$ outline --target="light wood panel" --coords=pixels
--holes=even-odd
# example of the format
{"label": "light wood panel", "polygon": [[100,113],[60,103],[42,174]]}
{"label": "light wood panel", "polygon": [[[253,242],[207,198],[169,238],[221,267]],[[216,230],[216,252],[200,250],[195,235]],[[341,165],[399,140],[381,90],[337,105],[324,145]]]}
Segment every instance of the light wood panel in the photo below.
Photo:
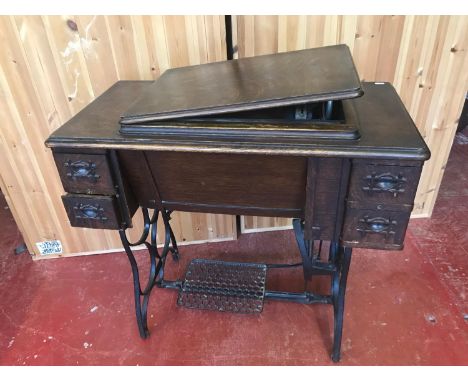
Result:
{"label": "light wood panel", "polygon": [[[1,186],[30,251],[36,252],[35,242],[60,238],[66,255],[97,252],[121,248],[116,233],[71,228],[60,200],[63,190],[49,150],[42,143],[49,134],[74,115],[118,79],[155,79],[168,68],[222,60],[226,59],[224,16],[1,16],[0,21],[0,39],[2,46],[0,74],[0,116],[2,120],[0,131],[0,172]],[[393,83],[432,151],[432,159],[425,165],[417,197],[413,216],[430,216],[438,191],[468,84],[467,55],[468,21],[466,16],[235,16],[233,20],[234,40],[238,47],[237,57],[243,57],[341,43],[350,45],[361,79],[369,81],[389,81]],[[235,237],[235,222],[231,216],[175,213],[173,224],[180,242],[230,239]],[[288,219],[243,217],[243,231],[248,232],[267,227],[284,227]],[[136,217],[135,225],[139,225],[140,217]]]}
{"label": "light wood panel", "polygon": [[[429,217],[432,212],[455,133],[468,85],[468,16],[236,16],[238,57],[243,57],[343,43],[350,47],[361,79],[368,81],[387,81],[393,84],[431,150],[433,157],[425,164],[416,197],[412,217]],[[249,231],[278,225],[283,226],[285,222],[251,217],[243,219],[245,224],[243,230]]]}
{"label": "light wood panel", "polygon": [[[71,228],[59,197],[64,193],[50,151],[43,146],[46,137],[119,79],[155,79],[168,68],[217,61],[226,59],[224,16],[1,16],[0,21],[0,39],[2,47],[0,77],[1,94],[0,103],[0,116],[3,124],[0,130],[0,176],[2,189],[31,253],[37,253],[36,242],[55,239],[61,240],[65,255],[111,251],[122,247],[116,232]],[[235,235],[235,218],[225,215],[174,213],[173,227],[180,243],[198,241],[232,239]],[[141,216],[136,217],[134,226],[140,226]]]}
{"label": "light wood panel", "polygon": [[288,218],[272,217],[244,216],[241,216],[240,227],[242,233],[249,233],[266,231],[284,229],[288,229],[292,228],[292,219]]}

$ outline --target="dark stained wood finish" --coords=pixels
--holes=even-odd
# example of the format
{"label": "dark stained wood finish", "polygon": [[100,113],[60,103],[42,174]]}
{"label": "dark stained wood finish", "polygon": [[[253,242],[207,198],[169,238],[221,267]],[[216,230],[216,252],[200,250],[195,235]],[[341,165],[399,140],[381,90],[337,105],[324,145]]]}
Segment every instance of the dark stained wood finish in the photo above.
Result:
{"label": "dark stained wood finish", "polygon": [[167,70],[153,85],[149,86],[122,118],[122,123],[127,124],[183,117],[197,116],[281,106],[334,99],[352,98],[362,95],[361,85],[349,49],[346,45],[331,46],[234,60]]}
{"label": "dark stained wood finish", "polygon": [[403,242],[409,219],[410,212],[386,210],[358,209],[347,207],[342,234],[342,241],[345,246],[384,249],[401,249],[403,246]]}
{"label": "dark stained wood finish", "polygon": [[121,215],[125,223],[127,228],[132,227],[132,218],[139,206],[138,201],[126,177],[123,176],[121,169],[121,165],[116,151],[112,149],[109,153],[109,158],[114,181],[117,190],[116,197]]}
{"label": "dark stained wood finish", "polygon": [[115,196],[81,195],[68,194],[61,197],[63,201],[71,226],[76,227],[80,227],[100,229],[119,229],[125,226],[126,223],[120,213],[118,203]]}
{"label": "dark stained wood finish", "polygon": [[227,121],[222,118],[217,121],[209,120],[166,121],[144,125],[122,125],[120,132],[124,135],[154,137],[162,139],[172,139],[176,137],[198,141],[206,139],[218,141],[232,141],[259,142],[266,141],[274,143],[300,144],[311,141],[330,139],[339,140],[355,140],[361,138],[357,126],[347,123],[338,122],[302,121],[287,120],[281,121],[252,120],[248,121]]}
{"label": "dark stained wood finish", "polygon": [[195,205],[200,205],[204,212],[211,204],[214,208],[227,207],[231,214],[235,208],[253,211],[249,214],[257,214],[261,208],[266,215],[272,217],[271,213],[279,213],[282,209],[286,214],[272,216],[288,216],[293,217],[302,216],[305,202],[306,158],[273,156],[212,154],[194,153],[189,155],[175,152],[149,152],[145,153],[163,203],[173,203],[190,207],[191,212]]}
{"label": "dark stained wood finish", "polygon": [[116,193],[109,165],[107,154],[62,153],[55,152],[54,157],[62,182],[65,192],[76,193],[112,195]]}
{"label": "dark stained wood finish", "polygon": [[221,214],[238,215],[264,216],[269,217],[302,218],[304,214],[303,209],[289,208],[275,208],[269,207],[269,208],[250,206],[244,206],[224,204],[220,205],[214,204],[192,203],[177,202],[163,201],[163,205],[166,209],[190,212],[213,213]]}
{"label": "dark stained wood finish", "polygon": [[237,141],[246,143],[293,144],[305,144],[311,142],[323,140],[356,140],[360,138],[357,118],[353,104],[348,100],[342,100],[330,103],[322,102],[246,111],[234,113],[218,114],[194,118],[182,118],[173,120],[155,121],[139,124],[126,125],[122,124],[120,130],[120,134],[144,137],[152,137],[162,139],[189,139],[194,143],[202,143],[206,140],[224,142]]}
{"label": "dark stained wood finish", "polygon": [[308,163],[306,193],[305,217],[304,234],[305,239],[320,240],[333,240],[335,237],[335,226],[337,217],[338,207],[340,203],[344,204],[344,193],[340,193],[341,182],[343,161],[341,158],[308,158]]}
{"label": "dark stained wood finish", "polygon": [[383,159],[399,161],[423,161],[429,158],[429,151],[393,87],[388,83],[381,84],[363,83],[364,96],[351,100],[357,116],[361,138],[353,141],[329,140],[321,140],[298,143],[289,143],[241,142],[234,139],[227,141],[214,141],[206,140],[194,142],[193,139],[125,136],[119,133],[119,118],[125,111],[152,83],[148,81],[120,81],[103,94],[50,136],[46,143],[48,147],[60,148],[101,149],[121,149],[190,152],[214,152],[273,155],[304,156],[325,156],[350,158]]}
{"label": "dark stained wood finish", "polygon": [[379,164],[378,165],[359,162],[354,164],[352,169],[350,186],[348,200],[355,201],[363,205],[379,204],[392,205],[394,209],[406,209],[405,205],[412,205],[413,203],[422,169],[421,167],[397,166],[392,166]]}
{"label": "dark stained wood finish", "polygon": [[[344,245],[359,247],[401,249],[423,162],[431,154],[393,87],[387,83],[362,83],[364,94],[361,98],[361,87],[345,47],[341,46],[169,70],[157,82],[131,81],[118,82],[49,137],[46,144],[53,149],[65,189],[79,194],[65,196],[64,201],[73,226],[115,229],[130,225],[136,206],[186,211],[305,218],[305,238],[341,240]],[[302,124],[290,118],[295,104],[342,99],[327,127],[320,122]],[[102,172],[95,183],[83,185],[68,179],[62,166],[67,155],[74,160],[103,159],[92,170]],[[79,217],[79,200],[92,206],[98,204],[109,217],[105,219]],[[344,140],[346,126],[356,128],[360,135]],[[122,118],[126,134],[121,134],[119,122]],[[308,105],[308,113],[314,106]]]}
{"label": "dark stained wood finish", "polygon": [[140,151],[126,150],[122,150],[117,153],[118,155],[122,177],[125,179],[133,193],[137,202],[142,206],[148,208],[158,208],[162,207],[162,202],[157,189],[147,162],[144,152]]}

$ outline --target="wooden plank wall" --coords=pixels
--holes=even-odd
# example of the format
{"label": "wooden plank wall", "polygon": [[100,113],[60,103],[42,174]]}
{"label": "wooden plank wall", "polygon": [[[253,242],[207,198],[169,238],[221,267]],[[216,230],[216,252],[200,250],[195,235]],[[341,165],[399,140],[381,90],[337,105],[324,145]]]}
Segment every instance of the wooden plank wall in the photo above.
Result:
{"label": "wooden plank wall", "polygon": [[[122,248],[115,232],[71,228],[60,200],[63,191],[50,151],[42,145],[47,136],[119,79],[155,79],[168,68],[222,60],[226,59],[224,16],[4,16],[0,20],[0,39],[2,48],[0,72],[0,116],[2,120],[0,131],[0,184],[31,253],[36,253],[35,242],[60,238],[64,247],[64,255],[99,252]],[[238,56],[243,57],[346,42],[350,46],[362,80],[389,81],[393,83],[432,151],[432,158],[424,168],[413,216],[430,216],[440,184],[468,83],[467,40],[468,36],[467,17],[459,16],[238,16],[233,19],[234,37],[239,47]],[[228,239],[235,237],[235,222],[231,216],[180,213],[174,215],[173,225],[180,242]],[[244,217],[243,232],[288,225],[288,219]]]}
{"label": "wooden plank wall", "polygon": [[[350,47],[361,79],[367,81],[388,81],[394,85],[421,133],[431,150],[432,156],[424,167],[420,184],[416,197],[413,217],[429,217],[432,212],[452,143],[468,86],[468,16],[236,16],[238,57],[245,57],[343,43]],[[290,224],[286,218],[280,220],[250,217],[244,219],[243,232],[273,226],[284,226]]]}
{"label": "wooden plank wall", "polygon": [[[64,255],[98,252],[122,248],[116,232],[71,228],[59,197],[64,193],[50,152],[43,143],[49,134],[70,118],[119,79],[155,79],[168,68],[226,60],[224,16],[14,16],[2,16],[0,20],[0,38],[2,49],[0,57],[0,113],[2,124],[0,131],[0,184],[31,253],[38,251],[34,243],[59,238],[64,246]],[[229,239],[235,236],[235,221],[231,216],[176,213],[173,219],[173,227],[180,242]]]}

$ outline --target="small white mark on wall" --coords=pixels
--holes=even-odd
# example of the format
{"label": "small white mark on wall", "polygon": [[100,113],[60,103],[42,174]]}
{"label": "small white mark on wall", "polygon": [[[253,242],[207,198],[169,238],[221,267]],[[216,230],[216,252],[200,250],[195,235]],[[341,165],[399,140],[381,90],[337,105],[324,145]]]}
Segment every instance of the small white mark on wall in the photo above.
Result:
{"label": "small white mark on wall", "polygon": [[75,70],[75,76],[74,91],[68,95],[68,98],[70,101],[76,97],[78,92],[78,79],[80,74],[78,70],[76,68]]}
{"label": "small white mark on wall", "polygon": [[96,56],[96,53],[93,49],[93,45],[94,41],[90,37],[90,30],[96,19],[95,15],[85,27],[85,37],[80,37],[78,33],[74,34],[74,39],[70,40],[64,50],[60,52],[61,56],[65,59],[64,64],[68,66],[73,62],[73,55],[81,49],[86,58],[90,58],[92,56]]}
{"label": "small white mark on wall", "polygon": [[80,39],[83,52],[86,58],[97,58],[97,55],[93,48],[94,43],[95,43],[90,35],[90,30],[95,21],[97,16],[95,15],[87,25],[86,24],[85,31],[85,37]]}
{"label": "small white mark on wall", "polygon": [[24,23],[22,23],[20,30],[20,38],[22,42],[24,42],[26,38],[27,32],[27,25]]}
{"label": "small white mark on wall", "polygon": [[90,311],[92,313],[94,313],[98,308],[98,306],[95,306],[91,308]]}
{"label": "small white mark on wall", "polygon": [[80,49],[81,46],[80,39],[77,35],[74,40],[69,41],[64,51],[60,52],[63,58],[70,58],[64,62],[68,66],[72,61],[73,60],[69,57],[71,56]]}
{"label": "small white mark on wall", "polygon": [[94,23],[96,19],[97,16],[95,14],[92,19],[85,28],[85,39],[88,40],[89,40],[89,31],[91,27]]}

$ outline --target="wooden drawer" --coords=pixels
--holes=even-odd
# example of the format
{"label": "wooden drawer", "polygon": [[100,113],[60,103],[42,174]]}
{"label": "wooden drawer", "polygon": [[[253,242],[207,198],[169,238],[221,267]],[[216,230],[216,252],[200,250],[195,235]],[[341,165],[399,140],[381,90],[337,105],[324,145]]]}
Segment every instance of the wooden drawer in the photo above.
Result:
{"label": "wooden drawer", "polygon": [[407,205],[412,205],[413,203],[421,172],[421,167],[380,165],[357,163],[352,167],[348,200],[359,202],[362,206],[371,204],[382,203],[388,205],[392,205],[396,209],[407,209]]}
{"label": "wooden drawer", "polygon": [[342,234],[342,241],[345,246],[384,249],[402,249],[404,238],[410,215],[410,211],[379,210],[367,209],[356,209],[348,207],[346,211],[344,224]]}
{"label": "wooden drawer", "polygon": [[118,229],[122,227],[123,223],[116,198],[113,196],[101,196],[73,195],[69,194],[62,196],[62,198],[71,226],[76,227],[80,227],[102,229]]}
{"label": "wooden drawer", "polygon": [[106,195],[114,195],[116,192],[112,178],[108,159],[106,154],[87,154],[65,153],[54,153],[54,157],[61,179],[65,191],[72,193],[97,194]]}

